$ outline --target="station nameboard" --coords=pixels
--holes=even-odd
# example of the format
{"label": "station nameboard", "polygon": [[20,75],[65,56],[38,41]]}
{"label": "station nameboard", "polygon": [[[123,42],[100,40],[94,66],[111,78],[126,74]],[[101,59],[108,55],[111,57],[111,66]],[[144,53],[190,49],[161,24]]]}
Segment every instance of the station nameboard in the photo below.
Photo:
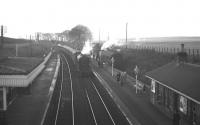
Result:
{"label": "station nameboard", "polygon": [[154,94],[155,92],[155,81],[153,79],[151,82],[151,90]]}
{"label": "station nameboard", "polygon": [[180,103],[179,110],[185,114],[187,114],[187,99],[185,97],[181,96],[180,97]]}

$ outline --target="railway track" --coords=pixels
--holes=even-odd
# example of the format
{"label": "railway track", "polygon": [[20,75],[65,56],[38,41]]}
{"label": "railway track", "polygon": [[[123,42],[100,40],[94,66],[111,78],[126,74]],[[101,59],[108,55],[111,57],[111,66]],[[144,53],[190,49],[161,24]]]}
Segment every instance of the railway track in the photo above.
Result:
{"label": "railway track", "polygon": [[[91,110],[93,113],[93,118],[95,122],[95,125],[97,125],[102,124],[102,125],[106,123],[110,125],[116,125],[115,121],[114,121],[112,116],[103,99],[102,98],[102,97],[99,91],[96,86],[91,79],[87,80],[89,81],[88,88],[85,88],[86,93]],[[102,115],[99,115],[100,114]]]}
{"label": "railway track", "polygon": [[[61,53],[62,60],[61,58],[62,63],[62,68],[61,85],[59,96],[59,100],[57,109],[56,113],[56,117],[54,123],[54,125],[61,124],[62,124],[62,119],[64,114],[66,114],[65,110],[67,109],[65,108],[68,108],[68,112],[69,111],[71,112],[67,114],[72,117],[70,118],[72,119],[68,119],[68,121],[66,121],[72,125],[74,125],[74,112],[73,95],[73,89],[71,72],[68,61],[67,61],[66,57],[62,54]],[[68,74],[69,78],[68,80],[65,79],[64,74],[65,72],[65,75]],[[64,64],[65,66],[65,68],[63,68]],[[65,82],[69,81],[68,82],[68,83]],[[69,89],[70,87],[70,91]],[[69,106],[67,107],[65,106]],[[71,111],[70,109],[71,107]]]}
{"label": "railway track", "polygon": [[74,125],[127,125],[129,124],[125,117],[121,112],[108,93],[99,82],[95,77],[87,78],[79,77],[76,70],[75,66],[71,58],[66,53],[62,52],[60,53],[61,59],[61,64],[58,78],[49,109],[45,119],[44,125],[67,125],[65,124]]}

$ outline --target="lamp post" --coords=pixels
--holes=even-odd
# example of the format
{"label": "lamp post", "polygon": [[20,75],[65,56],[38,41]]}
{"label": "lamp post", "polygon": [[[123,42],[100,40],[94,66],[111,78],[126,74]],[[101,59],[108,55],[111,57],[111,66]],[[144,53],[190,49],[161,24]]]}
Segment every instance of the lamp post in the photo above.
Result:
{"label": "lamp post", "polygon": [[4,39],[3,35],[4,29],[2,28],[4,28],[2,24],[1,26],[1,41],[0,46],[3,46]]}
{"label": "lamp post", "polygon": [[1,38],[0,43],[0,47],[3,47],[4,39],[4,35],[7,31],[7,27],[2,25],[1,26],[1,32],[0,30],[1,34],[0,32],[1,36],[0,35]]}
{"label": "lamp post", "polygon": [[113,73],[114,63],[114,57],[111,58],[112,66],[112,75],[113,77]]}
{"label": "lamp post", "polygon": [[139,69],[137,65],[136,66],[134,70],[136,77],[136,85],[135,83],[136,91],[136,95],[137,93],[138,83],[137,78],[139,71]]}
{"label": "lamp post", "polygon": [[100,28],[99,31],[99,44],[101,40],[100,35]]}
{"label": "lamp post", "polygon": [[126,23],[126,50],[127,48],[127,29],[128,23]]}

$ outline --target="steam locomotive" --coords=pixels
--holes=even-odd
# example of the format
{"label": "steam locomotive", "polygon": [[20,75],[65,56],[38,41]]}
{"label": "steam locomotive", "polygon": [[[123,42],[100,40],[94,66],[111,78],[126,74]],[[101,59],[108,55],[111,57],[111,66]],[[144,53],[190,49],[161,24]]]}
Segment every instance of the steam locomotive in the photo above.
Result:
{"label": "steam locomotive", "polygon": [[90,57],[87,55],[81,54],[81,53],[77,55],[75,55],[76,57],[77,64],[76,62],[77,66],[77,68],[80,75],[80,76],[85,77],[87,77],[92,76],[92,72],[90,64],[91,62]]}
{"label": "steam locomotive", "polygon": [[72,58],[75,64],[76,68],[77,69],[79,74],[81,75],[79,76],[86,77],[93,76],[92,73],[93,75],[90,64],[91,61],[89,56],[81,53],[80,51],[73,49],[67,46],[61,45],[57,45],[60,47],[64,48],[64,52],[65,50]]}

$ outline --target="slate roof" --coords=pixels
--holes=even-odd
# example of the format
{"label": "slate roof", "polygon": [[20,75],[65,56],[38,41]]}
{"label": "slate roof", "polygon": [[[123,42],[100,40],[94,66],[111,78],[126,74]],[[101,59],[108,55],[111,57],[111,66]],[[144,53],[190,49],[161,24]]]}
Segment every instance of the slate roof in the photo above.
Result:
{"label": "slate roof", "polygon": [[172,62],[168,64],[154,70],[146,73],[146,77],[149,77],[157,81],[158,81],[169,88],[173,89],[174,90],[180,94],[182,94],[188,97],[194,101],[200,104],[200,66],[198,65],[191,64],[187,63],[181,64],[183,65],[178,65],[177,62]]}
{"label": "slate roof", "polygon": [[36,67],[44,60],[40,58],[22,58],[24,57],[20,58],[20,57],[18,58],[6,58],[0,61],[0,75],[24,75],[29,73],[30,72]]}

